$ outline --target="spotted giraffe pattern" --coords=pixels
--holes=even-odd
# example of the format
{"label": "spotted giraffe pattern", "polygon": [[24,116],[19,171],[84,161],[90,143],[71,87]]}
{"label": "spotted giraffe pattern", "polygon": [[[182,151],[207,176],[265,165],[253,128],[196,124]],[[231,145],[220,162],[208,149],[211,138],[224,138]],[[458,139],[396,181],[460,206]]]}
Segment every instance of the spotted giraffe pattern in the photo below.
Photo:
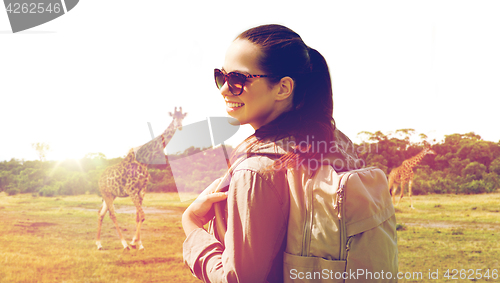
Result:
{"label": "spotted giraffe pattern", "polygon": [[405,184],[408,183],[410,202],[411,209],[413,208],[412,197],[412,183],[414,175],[413,168],[428,154],[437,154],[429,147],[425,147],[420,153],[413,157],[409,159],[403,161],[402,165],[396,168],[392,169],[389,175],[389,190],[393,189],[392,190],[393,204],[395,204],[395,194],[397,190],[399,184],[401,184],[401,190],[400,197],[397,204],[399,205],[400,200],[403,198]]}
{"label": "spotted giraffe pattern", "polygon": [[122,234],[117,221],[113,202],[116,197],[128,197],[130,196],[136,208],[136,233],[130,245],[134,248],[137,244],[140,250],[145,249],[142,245],[140,234],[140,228],[142,223],[145,219],[145,214],[142,208],[142,204],[150,177],[147,166],[149,164],[156,164],[160,158],[165,162],[164,149],[173,136],[177,129],[182,130],[182,121],[188,113],[182,113],[182,106],[178,112],[176,107],[173,114],[169,113],[173,120],[164,132],[146,144],[140,147],[130,149],[125,159],[121,162],[105,169],[99,180],[99,188],[103,199],[103,203],[98,213],[98,226],[96,242],[98,249],[103,249],[100,240],[100,235],[103,219],[108,210],[125,250],[130,249]]}
{"label": "spotted giraffe pattern", "polygon": [[176,107],[174,114],[170,113],[170,116],[174,117],[172,122],[163,133],[155,138],[151,141],[144,145],[134,150],[136,151],[136,159],[140,162],[146,164],[166,164],[165,159],[164,150],[166,146],[173,136],[176,129],[182,130],[182,120],[186,117],[187,113],[182,114],[182,107],[180,107],[180,111],[178,112]]}

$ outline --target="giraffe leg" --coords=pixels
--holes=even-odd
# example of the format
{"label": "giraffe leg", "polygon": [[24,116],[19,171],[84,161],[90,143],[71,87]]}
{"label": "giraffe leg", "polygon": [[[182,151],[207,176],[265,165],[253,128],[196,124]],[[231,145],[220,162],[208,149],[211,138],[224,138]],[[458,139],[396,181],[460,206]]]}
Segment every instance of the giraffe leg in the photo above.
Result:
{"label": "giraffe leg", "polygon": [[392,188],[394,181],[392,176],[390,175],[389,174],[388,186],[389,192],[392,196]]}
{"label": "giraffe leg", "polygon": [[398,184],[394,184],[392,189],[392,193],[393,205],[396,205],[396,201],[395,199],[398,186]]}
{"label": "giraffe leg", "polygon": [[133,247],[134,247],[138,246],[139,251],[145,250],[142,244],[140,232],[142,223],[145,219],[145,214],[142,208],[142,203],[144,195],[144,191],[140,191],[137,196],[132,197],[133,202],[136,207],[136,233],[131,243],[129,244]]}
{"label": "giraffe leg", "polygon": [[400,202],[403,197],[404,193],[404,188],[405,182],[401,181],[401,190],[400,197],[397,204],[398,206]]}
{"label": "giraffe leg", "polygon": [[414,209],[412,201],[412,181],[410,178],[409,183],[409,189],[410,205],[413,210]]}
{"label": "giraffe leg", "polygon": [[139,251],[143,251],[144,250],[144,246],[142,244],[140,233],[141,226],[142,222],[137,222],[137,229],[136,234],[133,239],[131,243],[130,241],[130,246],[134,248],[137,248],[138,246]]}
{"label": "giraffe leg", "polygon": [[124,250],[129,250],[130,248],[127,243],[122,234],[121,231],[120,227],[119,227],[116,215],[115,210],[113,203],[114,198],[106,197],[105,196],[105,200],[107,204],[110,215],[110,217],[112,220],[114,224],[119,237],[124,248]]}
{"label": "giraffe leg", "polygon": [[103,220],[108,210],[107,206],[105,201],[103,199],[103,203],[101,207],[101,208],[98,213],[98,225],[96,241],[97,249],[101,251],[102,247],[100,240],[101,229]]}

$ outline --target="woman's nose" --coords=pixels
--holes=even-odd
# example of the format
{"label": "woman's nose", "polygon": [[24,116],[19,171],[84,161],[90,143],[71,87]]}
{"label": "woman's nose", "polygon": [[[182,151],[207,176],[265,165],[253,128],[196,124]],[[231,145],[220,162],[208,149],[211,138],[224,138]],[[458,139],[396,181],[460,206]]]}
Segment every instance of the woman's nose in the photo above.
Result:
{"label": "woman's nose", "polygon": [[233,96],[233,95],[229,89],[227,82],[226,81],[220,89],[220,93],[225,97],[226,96]]}

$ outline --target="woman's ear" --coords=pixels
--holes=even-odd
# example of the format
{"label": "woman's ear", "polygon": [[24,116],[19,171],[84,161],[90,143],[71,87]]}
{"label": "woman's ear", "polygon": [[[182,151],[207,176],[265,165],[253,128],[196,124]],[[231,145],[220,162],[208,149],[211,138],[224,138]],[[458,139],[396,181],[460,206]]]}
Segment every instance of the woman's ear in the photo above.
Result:
{"label": "woman's ear", "polygon": [[276,95],[276,99],[279,100],[284,100],[292,96],[293,91],[294,87],[294,83],[293,79],[287,76],[288,77],[283,77],[278,83],[279,89],[277,94]]}

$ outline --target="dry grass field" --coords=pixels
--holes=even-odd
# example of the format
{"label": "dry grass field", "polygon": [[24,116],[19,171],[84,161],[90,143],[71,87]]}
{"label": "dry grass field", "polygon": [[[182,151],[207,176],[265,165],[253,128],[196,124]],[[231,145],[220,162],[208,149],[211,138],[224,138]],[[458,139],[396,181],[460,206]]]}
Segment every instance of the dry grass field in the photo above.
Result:
{"label": "dry grass field", "polygon": [[[133,250],[123,252],[113,224],[108,215],[103,222],[102,243],[105,250],[97,251],[94,240],[97,226],[97,211],[101,204],[101,199],[94,195],[47,197],[36,197],[29,195],[8,196],[0,192],[0,242],[0,282],[198,282],[184,265],[182,259],[182,244],[184,237],[179,218],[189,202],[180,202],[178,194],[147,194],[144,203],[147,218],[143,225],[142,234],[145,252]],[[495,281],[494,270],[500,271],[500,193],[483,195],[431,195],[414,197],[414,210],[410,209],[408,199],[404,199],[397,208],[399,255],[399,270],[404,278],[400,282]],[[118,212],[118,220],[126,238],[130,242],[135,230],[135,210],[130,199],[118,199],[114,202]],[[433,280],[428,272],[437,272],[440,279]],[[490,278],[486,278],[486,270]]]}
{"label": "dry grass field", "polygon": [[[97,211],[101,204],[101,199],[97,196],[88,195],[46,198],[28,195],[6,196],[3,192],[0,196],[0,215],[2,222],[0,229],[0,282],[197,282],[182,261],[182,244],[184,237],[180,221],[182,212],[189,203],[181,203],[177,194],[148,194],[145,200],[146,220],[143,225],[142,234],[145,251],[141,253],[134,249],[124,253],[113,224],[108,214],[104,220],[101,238],[104,250],[98,251],[95,244],[97,221]],[[115,203],[119,223],[126,238],[129,242],[135,231],[135,210],[130,199],[117,199]]]}

